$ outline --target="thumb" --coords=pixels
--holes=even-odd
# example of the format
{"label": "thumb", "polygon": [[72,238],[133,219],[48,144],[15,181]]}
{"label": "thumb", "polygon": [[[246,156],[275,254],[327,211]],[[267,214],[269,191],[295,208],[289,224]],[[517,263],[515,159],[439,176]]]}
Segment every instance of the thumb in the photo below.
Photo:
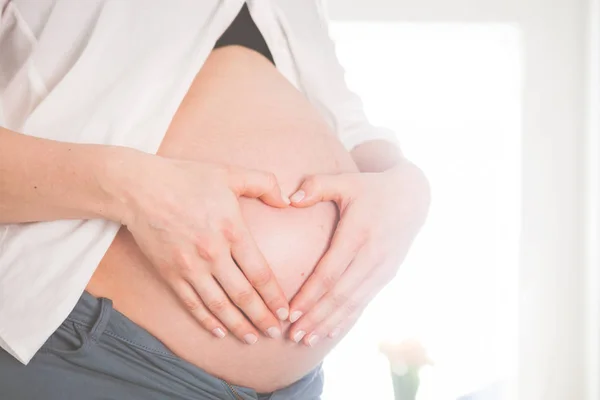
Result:
{"label": "thumb", "polygon": [[294,207],[308,207],[314,205],[319,202],[333,201],[340,205],[341,201],[349,194],[350,183],[345,174],[338,175],[315,175],[307,177],[302,183],[300,187],[290,198],[291,202]]}
{"label": "thumb", "polygon": [[278,181],[275,175],[267,172],[237,168],[231,168],[230,175],[231,188],[237,196],[241,196],[253,198],[258,198],[266,204],[274,207],[283,208],[288,207],[290,203],[289,199],[283,195]]}

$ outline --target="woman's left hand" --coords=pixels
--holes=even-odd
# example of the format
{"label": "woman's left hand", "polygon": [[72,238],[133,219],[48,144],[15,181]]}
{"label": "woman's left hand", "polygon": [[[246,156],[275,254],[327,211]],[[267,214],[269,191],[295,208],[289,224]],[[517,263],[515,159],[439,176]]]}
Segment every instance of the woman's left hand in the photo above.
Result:
{"label": "woman's left hand", "polygon": [[334,201],[340,210],[340,219],[329,248],[290,305],[290,319],[293,324],[290,330],[290,339],[312,346],[326,337],[333,338],[354,322],[368,303],[396,274],[421,226],[425,221],[430,199],[429,185],[421,169],[408,162],[404,162],[389,170],[377,173],[352,173],[333,175],[316,175],[307,178],[296,193],[291,198],[293,207],[309,207],[319,202]]}

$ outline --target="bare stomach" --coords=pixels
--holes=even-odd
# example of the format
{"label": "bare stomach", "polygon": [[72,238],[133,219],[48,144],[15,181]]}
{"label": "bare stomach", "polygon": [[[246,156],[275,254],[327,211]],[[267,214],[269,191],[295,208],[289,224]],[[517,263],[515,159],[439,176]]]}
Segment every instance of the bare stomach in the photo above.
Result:
{"label": "bare stomach", "polygon": [[[168,157],[230,164],[273,172],[278,177],[285,193],[290,194],[307,174],[357,171],[354,162],[322,118],[301,93],[297,90],[262,56],[248,49],[232,46],[214,51],[199,72],[174,117],[158,153]],[[318,364],[335,344],[334,340],[325,340],[313,349],[287,340],[261,337],[255,345],[245,345],[230,335],[218,340],[201,328],[156,275],[126,229],[122,228],[97,269],[87,288],[94,296],[111,298],[116,309],[158,338],[177,355],[213,375],[233,384],[249,387],[261,392],[268,392],[289,385],[302,377]],[[332,203],[322,203],[307,209],[274,209],[258,201],[242,198],[240,202],[245,221],[286,294],[290,300],[308,277],[327,248],[337,220],[337,210]]]}

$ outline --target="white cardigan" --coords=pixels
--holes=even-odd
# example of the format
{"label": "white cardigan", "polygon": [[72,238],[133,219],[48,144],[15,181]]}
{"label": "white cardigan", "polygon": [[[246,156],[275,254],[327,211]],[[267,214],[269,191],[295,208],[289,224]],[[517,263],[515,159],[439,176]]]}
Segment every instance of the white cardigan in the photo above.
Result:
{"label": "white cardigan", "polygon": [[[217,39],[233,20],[243,5],[244,0],[171,0],[167,1],[123,0],[0,0],[0,126],[38,137],[81,143],[94,143],[127,146],[151,153],[156,152],[169,124],[195,75],[202,66]],[[25,365],[71,312],[119,228],[118,223],[102,220],[77,221],[62,220],[42,223],[0,225],[0,345]],[[248,0],[251,14],[267,43],[279,70],[318,108],[349,150],[361,142],[374,139],[395,140],[392,132],[371,126],[365,116],[359,98],[348,90],[344,80],[344,71],[338,62],[319,0]]]}

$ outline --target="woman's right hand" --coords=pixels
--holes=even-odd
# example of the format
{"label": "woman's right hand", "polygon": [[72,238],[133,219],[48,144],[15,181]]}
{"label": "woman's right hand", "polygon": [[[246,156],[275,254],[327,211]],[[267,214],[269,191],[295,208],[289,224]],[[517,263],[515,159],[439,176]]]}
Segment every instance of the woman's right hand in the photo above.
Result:
{"label": "woman's right hand", "polygon": [[246,226],[243,220],[238,198],[242,196],[256,198],[271,206],[281,208],[289,206],[289,200],[282,195],[274,174],[229,166],[165,158],[129,150],[126,155],[110,166],[110,191],[116,194],[116,209],[120,210],[118,218],[130,231],[138,245],[162,278],[201,325],[217,337],[224,337],[228,330],[245,343],[252,344],[258,340],[257,328],[267,335],[275,338],[281,336],[280,320],[286,320],[289,313],[289,305],[280,286]]}

